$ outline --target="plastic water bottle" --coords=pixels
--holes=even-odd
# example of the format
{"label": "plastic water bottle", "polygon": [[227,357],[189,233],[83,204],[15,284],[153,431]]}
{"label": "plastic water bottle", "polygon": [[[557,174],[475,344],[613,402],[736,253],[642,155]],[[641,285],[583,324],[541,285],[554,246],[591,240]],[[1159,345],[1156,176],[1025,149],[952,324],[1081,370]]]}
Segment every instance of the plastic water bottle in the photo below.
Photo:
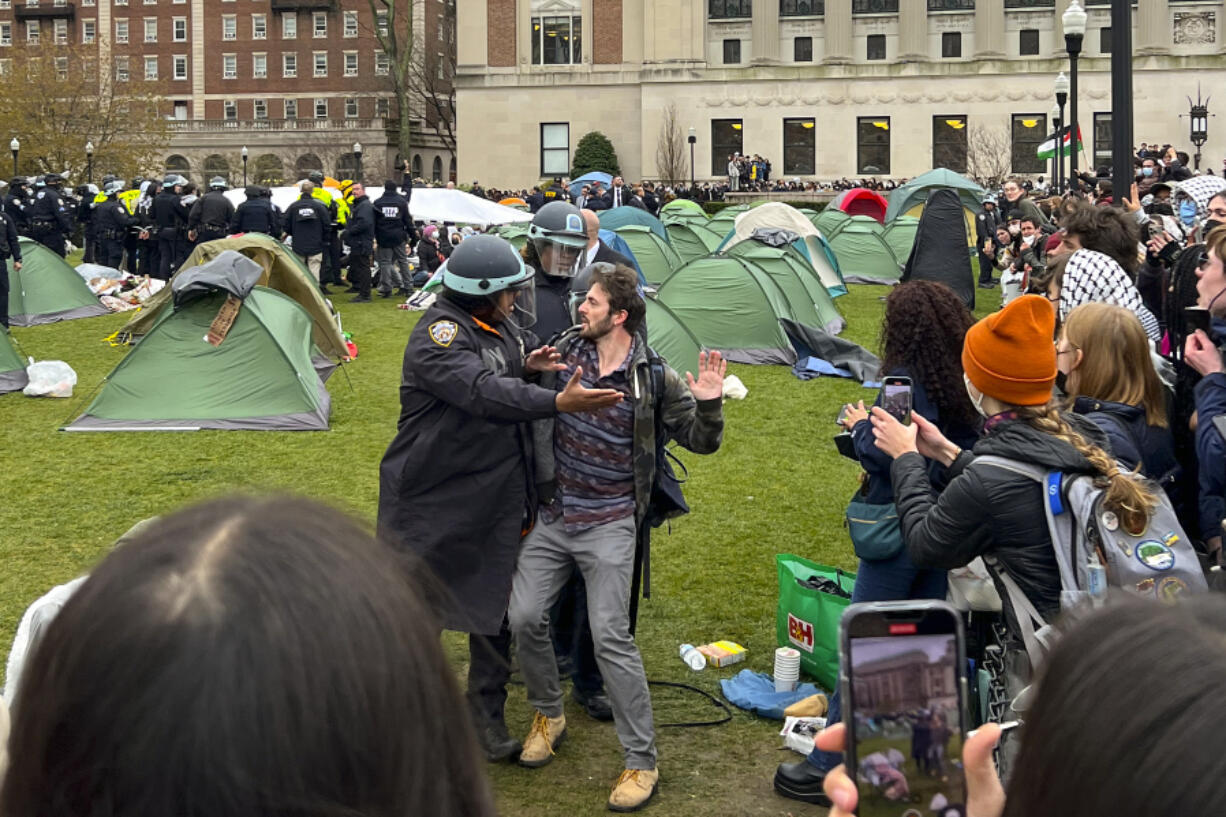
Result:
{"label": "plastic water bottle", "polygon": [[1092,553],[1087,569],[1088,579],[1087,584],[1092,604],[1097,607],[1102,605],[1107,594],[1107,580],[1105,567],[1099,559],[1097,553]]}
{"label": "plastic water bottle", "polygon": [[680,658],[687,664],[691,670],[698,671],[705,669],[706,665],[706,658],[693,644],[682,644],[680,647]]}

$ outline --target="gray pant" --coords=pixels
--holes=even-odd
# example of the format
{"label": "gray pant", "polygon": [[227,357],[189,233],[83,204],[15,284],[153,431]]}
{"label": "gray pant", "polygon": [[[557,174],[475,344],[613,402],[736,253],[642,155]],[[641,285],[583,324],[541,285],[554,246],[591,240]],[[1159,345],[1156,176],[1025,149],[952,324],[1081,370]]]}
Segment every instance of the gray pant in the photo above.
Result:
{"label": "gray pant", "polygon": [[572,572],[572,565],[578,565],[585,581],[596,658],[611,703],[617,735],[624,749],[627,769],[654,769],[656,765],[652,704],[640,654],[629,631],[628,607],[635,547],[635,528],[633,516],[575,534],[568,534],[561,519],[552,524],[539,523],[522,543],[509,608],[510,627],[516,638],[520,669],[531,705],[546,716],[556,718],[563,714],[563,698],[549,626],[549,613]]}
{"label": "gray pant", "polygon": [[379,292],[390,293],[396,288],[409,289],[411,285],[410,269],[405,244],[387,246],[381,245],[375,250],[380,274]]}

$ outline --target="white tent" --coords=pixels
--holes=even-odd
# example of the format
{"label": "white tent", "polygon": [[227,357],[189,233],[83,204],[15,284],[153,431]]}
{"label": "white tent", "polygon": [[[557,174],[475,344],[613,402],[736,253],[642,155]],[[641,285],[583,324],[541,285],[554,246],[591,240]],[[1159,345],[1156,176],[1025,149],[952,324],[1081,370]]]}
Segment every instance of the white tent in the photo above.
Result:
{"label": "white tent", "polygon": [[[410,204],[411,216],[417,221],[471,225],[481,227],[519,222],[530,222],[533,216],[529,213],[474,196],[461,190],[436,188],[413,188]],[[272,202],[283,211],[302,195],[296,186],[272,187]],[[243,187],[226,191],[225,196],[237,206],[247,199]],[[372,200],[382,194],[382,186],[366,188]],[[341,198],[341,193],[334,188],[323,187],[336,198]]]}
{"label": "white tent", "polygon": [[783,229],[796,234],[804,242],[808,260],[827,289],[842,294],[845,290],[837,272],[824,252],[825,238],[811,220],[794,207],[782,202],[767,202],[740,213],[736,218],[734,231],[726,238],[720,250],[725,250],[742,241],[750,239],[755,230],[762,228]]}

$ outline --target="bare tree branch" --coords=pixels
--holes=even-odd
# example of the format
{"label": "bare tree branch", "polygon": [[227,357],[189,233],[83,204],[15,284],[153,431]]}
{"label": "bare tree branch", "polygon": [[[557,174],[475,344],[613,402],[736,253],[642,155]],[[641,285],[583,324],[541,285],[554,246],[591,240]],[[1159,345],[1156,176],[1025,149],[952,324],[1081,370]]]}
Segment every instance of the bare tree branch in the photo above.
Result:
{"label": "bare tree branch", "polygon": [[1010,174],[1011,164],[1011,140],[1009,130],[1004,126],[973,125],[969,128],[967,147],[967,173],[985,187],[995,187],[1001,185]]}
{"label": "bare tree branch", "polygon": [[664,110],[663,117],[657,143],[656,161],[657,171],[661,180],[670,186],[676,186],[686,178],[686,161],[685,148],[686,142],[681,129],[675,104],[670,103]]}

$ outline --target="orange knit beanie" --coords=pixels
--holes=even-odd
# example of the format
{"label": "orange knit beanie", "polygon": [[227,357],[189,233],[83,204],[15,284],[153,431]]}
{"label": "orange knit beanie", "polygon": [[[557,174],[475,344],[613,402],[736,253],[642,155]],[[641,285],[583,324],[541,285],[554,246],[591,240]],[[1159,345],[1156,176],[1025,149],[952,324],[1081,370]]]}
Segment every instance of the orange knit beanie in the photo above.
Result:
{"label": "orange knit beanie", "polygon": [[1056,356],[1053,340],[1055,312],[1048,300],[1038,295],[1026,295],[1016,299],[1003,309],[977,322],[966,333],[962,355],[962,366],[969,380],[982,393],[1008,405],[1027,406],[1043,405],[1050,401],[1057,372]]}

